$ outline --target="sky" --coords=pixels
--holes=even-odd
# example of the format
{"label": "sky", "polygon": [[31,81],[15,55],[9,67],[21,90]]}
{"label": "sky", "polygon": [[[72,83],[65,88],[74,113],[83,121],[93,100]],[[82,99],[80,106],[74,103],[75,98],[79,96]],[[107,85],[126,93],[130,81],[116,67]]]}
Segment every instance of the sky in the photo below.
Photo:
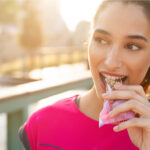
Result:
{"label": "sky", "polygon": [[[54,3],[58,4],[60,8],[60,12],[69,29],[72,30],[74,30],[79,21],[83,20],[87,21],[91,21],[93,17],[94,13],[95,15],[96,10],[101,2],[103,1],[101,0],[40,0],[44,2],[41,3],[46,3],[44,4],[49,5],[49,3]],[[19,0],[20,2],[25,1],[23,0]]]}
{"label": "sky", "polygon": [[65,21],[67,25],[70,30],[74,30],[79,21],[83,20],[90,21],[91,21],[94,14],[97,8],[101,2],[103,0],[60,0],[60,9],[62,16]]}

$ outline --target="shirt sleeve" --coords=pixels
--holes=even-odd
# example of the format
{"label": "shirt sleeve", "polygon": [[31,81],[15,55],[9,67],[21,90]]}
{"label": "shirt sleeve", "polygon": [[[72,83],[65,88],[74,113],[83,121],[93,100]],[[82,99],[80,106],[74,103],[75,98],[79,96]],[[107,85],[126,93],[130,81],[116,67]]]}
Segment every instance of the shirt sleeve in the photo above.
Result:
{"label": "shirt sleeve", "polygon": [[31,148],[28,137],[27,138],[27,134],[24,129],[24,126],[22,126],[19,130],[19,136],[20,140],[22,143],[25,149],[26,150],[31,150]]}
{"label": "shirt sleeve", "polygon": [[21,127],[20,126],[19,133],[19,137],[25,149],[26,150],[36,150],[37,146],[37,122],[38,118],[35,112],[33,115],[31,115],[25,124]]}

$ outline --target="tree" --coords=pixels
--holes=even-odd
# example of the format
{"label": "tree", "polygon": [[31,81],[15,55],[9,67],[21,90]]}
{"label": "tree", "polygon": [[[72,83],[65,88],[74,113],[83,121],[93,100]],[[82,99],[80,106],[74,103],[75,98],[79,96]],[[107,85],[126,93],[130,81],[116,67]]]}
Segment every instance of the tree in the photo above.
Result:
{"label": "tree", "polygon": [[19,4],[18,0],[0,0],[0,23],[2,27],[3,25],[3,27],[7,24],[16,24],[17,22],[18,16],[19,12],[18,14],[20,7],[20,2]]}
{"label": "tree", "polygon": [[22,29],[20,37],[20,43],[23,48],[29,52],[30,56],[31,68],[33,68],[34,62],[33,58],[34,54],[35,51],[39,49],[41,46],[43,42],[43,33],[42,26],[41,22],[39,18],[39,11],[37,7],[36,6],[36,2],[35,4],[33,0],[31,3],[31,0],[26,0],[24,6],[25,16],[23,20]]}
{"label": "tree", "polygon": [[[13,39],[14,37],[10,34],[10,30],[8,29],[12,29],[11,26],[14,29],[17,29],[17,25],[19,17],[19,13],[21,5],[22,4],[18,1],[20,0],[0,0],[0,32],[0,50],[1,54],[0,59],[0,64],[5,62],[6,61],[10,60],[10,58],[8,55],[7,57],[9,49],[10,50],[15,51],[16,48],[17,50],[15,43]],[[14,55],[11,56],[12,59],[15,54],[13,53]]]}
{"label": "tree", "polygon": [[21,45],[26,49],[32,51],[30,50],[35,50],[41,46],[43,42],[43,37],[42,26],[40,21],[37,15],[37,12],[35,8],[28,10],[27,14],[26,12],[26,17],[24,19],[23,23],[23,27],[22,32],[20,38]]}

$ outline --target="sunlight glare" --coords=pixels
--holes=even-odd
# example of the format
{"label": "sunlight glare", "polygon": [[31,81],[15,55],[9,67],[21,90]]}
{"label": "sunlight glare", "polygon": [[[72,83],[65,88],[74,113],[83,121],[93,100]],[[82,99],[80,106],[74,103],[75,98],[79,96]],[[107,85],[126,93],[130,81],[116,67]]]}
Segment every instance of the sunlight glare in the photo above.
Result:
{"label": "sunlight glare", "polygon": [[103,1],[101,0],[61,0],[60,3],[60,9],[62,16],[70,30],[74,30],[79,21],[83,20],[90,21],[91,21],[94,14],[95,14],[96,10],[101,2]]}

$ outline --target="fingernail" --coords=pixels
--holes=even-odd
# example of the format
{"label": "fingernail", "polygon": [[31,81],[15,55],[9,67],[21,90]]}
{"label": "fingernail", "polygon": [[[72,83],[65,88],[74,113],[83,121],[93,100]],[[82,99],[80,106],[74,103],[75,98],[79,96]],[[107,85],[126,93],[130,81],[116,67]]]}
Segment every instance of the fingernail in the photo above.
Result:
{"label": "fingernail", "polygon": [[116,131],[120,128],[119,127],[118,125],[114,127],[113,130]]}
{"label": "fingernail", "polygon": [[117,82],[114,86],[116,87],[114,88],[121,88],[122,86],[122,84],[118,83]]}
{"label": "fingernail", "polygon": [[108,93],[103,93],[102,96],[105,97],[110,96],[110,93],[106,92]]}

